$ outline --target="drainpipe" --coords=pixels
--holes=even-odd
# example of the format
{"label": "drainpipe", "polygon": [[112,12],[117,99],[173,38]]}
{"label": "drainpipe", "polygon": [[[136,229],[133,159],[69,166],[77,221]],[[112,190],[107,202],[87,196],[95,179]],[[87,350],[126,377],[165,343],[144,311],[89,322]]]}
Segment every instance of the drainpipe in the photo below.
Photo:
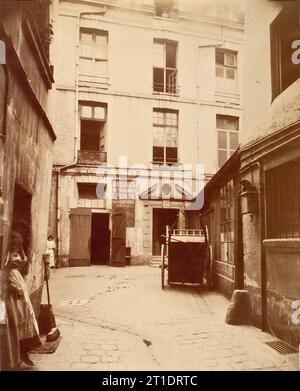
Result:
{"label": "drainpipe", "polygon": [[258,188],[259,195],[259,199],[261,218],[261,230],[260,234],[261,248],[260,254],[261,260],[261,330],[266,332],[267,328],[267,317],[266,308],[267,304],[266,287],[266,281],[267,275],[265,250],[263,245],[263,241],[266,237],[266,221],[265,223],[266,209],[264,187],[263,185],[264,181],[262,178],[264,177],[264,171],[262,167],[260,162],[254,162],[250,163],[240,171],[240,175],[251,170],[255,166],[257,166],[259,173],[259,190]]}
{"label": "drainpipe", "polygon": [[[200,105],[201,107],[200,98],[200,81],[199,83],[200,75],[200,50],[198,50],[197,61],[197,116],[196,120],[197,140],[197,163],[200,164],[200,141],[199,137],[200,117]],[[214,44],[204,45],[200,45],[199,44],[198,49],[209,48],[213,48],[222,47],[224,43],[224,39],[223,39],[219,42]]]}

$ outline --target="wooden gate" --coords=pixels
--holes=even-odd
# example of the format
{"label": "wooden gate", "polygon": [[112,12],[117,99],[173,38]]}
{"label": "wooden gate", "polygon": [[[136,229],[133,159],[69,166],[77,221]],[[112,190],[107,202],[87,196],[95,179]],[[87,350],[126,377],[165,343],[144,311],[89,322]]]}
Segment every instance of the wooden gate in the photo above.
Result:
{"label": "wooden gate", "polygon": [[87,208],[79,208],[75,209],[70,209],[70,239],[69,262],[69,266],[86,266],[90,265],[90,256],[91,234],[91,210]]}
{"label": "wooden gate", "polygon": [[111,265],[114,266],[125,266],[126,240],[126,226],[125,213],[122,208],[116,208],[112,214],[112,242]]}

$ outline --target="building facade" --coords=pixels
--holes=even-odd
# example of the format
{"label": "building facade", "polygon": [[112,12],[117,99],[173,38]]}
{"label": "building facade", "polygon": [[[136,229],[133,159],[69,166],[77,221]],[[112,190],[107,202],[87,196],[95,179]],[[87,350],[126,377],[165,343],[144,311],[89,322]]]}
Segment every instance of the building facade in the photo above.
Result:
{"label": "building facade", "polygon": [[189,223],[185,211],[194,199],[203,182],[210,178],[237,147],[241,129],[243,105],[241,91],[243,63],[243,15],[236,2],[158,1],[147,0],[131,1],[52,1],[52,16],[55,38],[52,50],[52,57],[55,68],[55,97],[52,102],[55,113],[54,122],[58,137],[55,150],[55,169],[53,175],[49,230],[58,238],[58,256],[61,265],[82,265],[123,262],[126,250],[133,264],[144,264],[155,260],[160,255],[160,247],[166,224],[183,228]]}
{"label": "building facade", "polygon": [[[232,161],[227,162],[206,186],[207,193],[205,206],[202,211],[202,218],[210,228],[215,287],[230,296],[234,289],[246,289],[249,295],[249,314],[251,323],[297,347],[300,340],[299,312],[300,284],[300,165],[299,89],[300,83],[300,28],[299,23],[300,7],[299,2],[282,2],[256,1],[250,0],[245,15],[245,36],[244,99],[244,122],[240,142],[240,147]],[[226,241],[223,255],[214,244],[218,241]],[[224,228],[228,224],[229,230]]]}
{"label": "building facade", "polygon": [[52,70],[50,66],[48,49],[51,38],[51,29],[49,25],[49,2],[31,0],[27,2],[15,1],[0,1],[0,31],[1,49],[0,82],[0,253],[1,259],[0,268],[0,299],[1,365],[2,369],[12,369],[14,362],[14,346],[11,342],[14,329],[7,330],[4,305],[6,292],[2,283],[11,230],[17,228],[22,229],[24,241],[24,249],[29,260],[28,272],[25,278],[36,315],[38,314],[43,284],[43,255],[46,251],[47,230],[51,184],[52,157],[55,135],[47,114],[48,93],[53,81]]}

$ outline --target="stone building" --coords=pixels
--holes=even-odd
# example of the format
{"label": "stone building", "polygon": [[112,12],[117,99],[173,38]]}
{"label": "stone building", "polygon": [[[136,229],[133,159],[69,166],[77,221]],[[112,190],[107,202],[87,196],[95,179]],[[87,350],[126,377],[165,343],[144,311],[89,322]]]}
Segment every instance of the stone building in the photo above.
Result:
{"label": "stone building", "polygon": [[[55,151],[50,220],[50,230],[58,239],[59,262],[63,265],[87,265],[95,263],[124,263],[125,249],[131,256],[131,264],[142,264],[155,261],[160,253],[161,238],[167,224],[184,228],[187,223],[185,210],[202,182],[210,178],[237,147],[241,128],[242,110],[241,86],[243,63],[243,15],[236,2],[138,0],[134,1],[63,1],[53,0],[52,5],[52,16],[55,39],[51,55],[55,66],[55,98],[53,102],[56,114],[54,121],[58,137]],[[107,196],[109,181],[113,190],[113,197]],[[120,161],[120,157],[126,157],[127,169]],[[178,175],[188,179],[176,184]]]}
{"label": "stone building", "polygon": [[[298,1],[278,2],[250,0],[245,15],[245,36],[244,99],[244,117],[243,132],[240,139],[240,149],[232,161],[225,164],[212,180],[207,186],[208,195],[202,217],[210,226],[210,233],[212,238],[214,279],[218,288],[229,296],[235,288],[244,288],[249,292],[250,322],[295,346],[299,345],[300,337],[299,315],[300,283],[300,109],[299,104],[300,84],[300,45],[299,24],[300,6]],[[214,248],[216,239],[225,243],[223,257]],[[230,182],[231,192],[223,191]],[[222,230],[223,223],[228,226],[230,230]],[[215,188],[212,195],[210,188]]]}
{"label": "stone building", "polygon": [[[26,2],[20,1],[0,1],[0,30],[1,52],[0,77],[0,252],[1,260],[0,278],[6,259],[10,233],[13,226],[28,227],[23,231],[24,237],[24,247],[29,259],[29,268],[26,281],[35,311],[38,313],[43,283],[43,255],[46,249],[47,232],[52,166],[52,155],[54,143],[56,137],[47,114],[47,103],[48,93],[53,81],[52,70],[49,60],[49,45],[51,33],[49,27],[49,2],[31,0]],[[5,292],[1,291],[0,330],[2,336],[5,326],[3,299]],[[5,360],[5,365],[9,367],[11,357],[7,357],[2,350],[8,340],[0,340],[1,355]]]}

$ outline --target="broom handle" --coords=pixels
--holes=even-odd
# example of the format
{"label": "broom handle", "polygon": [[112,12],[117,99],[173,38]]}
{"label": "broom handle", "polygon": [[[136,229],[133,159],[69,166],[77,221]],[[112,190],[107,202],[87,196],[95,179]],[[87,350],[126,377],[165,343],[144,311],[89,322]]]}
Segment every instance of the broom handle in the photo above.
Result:
{"label": "broom handle", "polygon": [[47,294],[48,306],[49,316],[51,316],[50,298],[49,286],[48,279],[48,278],[46,262],[46,257],[44,254],[44,262],[45,276],[46,284]]}

